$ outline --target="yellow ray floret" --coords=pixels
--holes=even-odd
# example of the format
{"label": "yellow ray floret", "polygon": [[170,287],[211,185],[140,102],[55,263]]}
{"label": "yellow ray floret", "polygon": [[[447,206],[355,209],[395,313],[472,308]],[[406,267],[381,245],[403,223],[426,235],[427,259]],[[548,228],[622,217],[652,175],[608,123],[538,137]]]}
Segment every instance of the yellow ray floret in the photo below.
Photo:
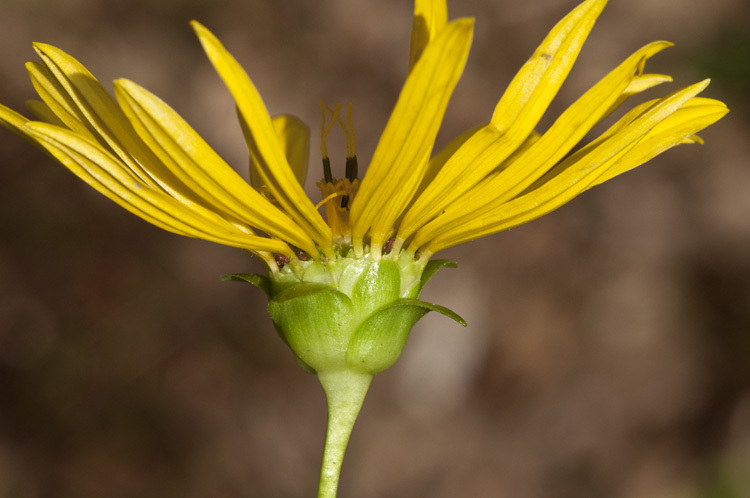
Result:
{"label": "yellow ray floret", "polygon": [[351,208],[352,240],[356,255],[362,255],[364,237],[369,232],[373,256],[379,257],[380,249],[392,226],[415,192],[424,173],[440,123],[450,96],[461,74],[467,57],[473,30],[473,20],[461,19],[448,24],[428,46],[409,75],[375,151],[370,165]]}
{"label": "yellow ray floret", "polygon": [[27,110],[40,121],[62,127],[66,127],[62,120],[57,116],[47,104],[42,101],[34,100],[28,100],[24,103]]}
{"label": "yellow ray floret", "polygon": [[[323,200],[316,206],[303,190],[307,170],[310,132],[305,124],[290,115],[271,117],[250,78],[217,38],[198,22],[191,23],[207,55],[233,97],[250,156],[249,184],[238,174],[165,102],[129,80],[116,80],[114,98],[81,63],[56,47],[35,42],[33,46],[42,61],[25,65],[40,100],[25,103],[37,122],[0,105],[0,123],[46,151],[100,192],[142,218],[169,231],[246,249],[261,257],[273,273],[278,263],[292,262],[296,272],[304,267],[296,257],[334,260],[341,257],[401,258],[404,252],[424,262],[440,250],[522,224],[556,209],[582,192],[635,167],[677,144],[703,143],[696,134],[729,112],[722,102],[696,96],[708,85],[708,80],[633,107],[590,143],[581,143],[585,136],[631,97],[673,79],[669,75],[643,73],[647,61],[671,43],[655,41],[634,52],[560,114],[543,134],[534,131],[571,69],[607,0],[586,0],[559,21],[511,81],[486,122],[468,129],[433,156],[434,141],[449,100],[464,68],[473,35],[473,19],[448,20],[446,0],[415,0],[407,78],[363,178],[359,180],[350,105],[347,124],[338,116],[340,105],[333,110],[322,107],[323,181],[318,183]],[[325,138],[334,122],[341,124],[347,137],[346,179],[336,179],[332,173]],[[325,220],[317,209],[324,206]]]}
{"label": "yellow ray floret", "polygon": [[429,241],[421,251],[425,257],[444,248],[528,222],[557,208],[588,188],[601,182],[612,168],[616,175],[636,166],[656,153],[679,143],[699,130],[718,120],[728,111],[721,102],[704,100],[697,105],[691,105],[690,101],[709,84],[707,80],[679,91],[654,103],[625,125],[620,127],[598,146],[589,149],[586,153],[573,156],[563,166],[560,173],[534,190],[506,202],[501,200],[487,203],[469,213],[448,208],[444,215],[449,220],[435,238]]}
{"label": "yellow ray floret", "polygon": [[225,213],[230,217],[292,243],[313,255],[317,251],[309,237],[295,224],[255,190],[244,180],[173,110],[157,97],[129,80],[116,80],[115,92],[125,111],[140,137],[170,171],[191,190],[211,205],[216,212]]}
{"label": "yellow ray floret", "polygon": [[[44,102],[31,101],[26,104],[36,116],[58,128],[29,123],[24,117],[4,107],[0,109],[0,121],[46,150],[98,190],[146,220],[170,231],[249,249],[273,263],[270,252],[293,256],[293,251],[283,241],[293,244],[315,257],[318,253],[313,241],[301,228],[249,186],[168,106],[134,83],[121,80],[115,84],[121,106],[80,63],[59,49],[43,44],[34,45],[44,64],[32,63],[26,64],[32,80]],[[128,178],[138,186],[135,190],[116,188],[111,178]],[[254,227],[279,239],[257,236]],[[186,230],[191,219],[197,224],[194,230]],[[146,204],[135,201],[138,194]],[[119,182],[127,187],[132,184]]]}
{"label": "yellow ray floret", "polygon": [[268,113],[256,89],[243,69],[213,34],[197,22],[193,21],[192,25],[202,44],[209,59],[235,99],[240,113],[250,133],[250,152],[261,176],[264,183],[287,213],[321,248],[330,257],[334,257],[331,231],[299,184],[287,160]]}
{"label": "yellow ray floret", "polygon": [[184,202],[204,204],[203,200],[178,180],[140,139],[116,101],[93,76],[76,60],[57,48],[38,43],[34,46],[45,64],[27,63],[32,82],[49,108],[66,127],[82,136],[97,142],[106,150],[117,156],[127,168],[146,184]]}
{"label": "yellow ray floret", "polygon": [[[451,200],[451,211],[456,212],[471,212],[479,205],[503,202],[517,195],[550,169],[572,149],[609,111],[612,104],[626,90],[632,95],[630,83],[634,77],[634,72],[644,60],[671,45],[665,42],[655,42],[644,47],[635,53],[588,91],[562,114],[542,137],[521,153],[503,163],[499,171],[490,175],[486,173],[481,181],[461,189],[457,188],[444,194]],[[422,231],[411,244],[419,245],[444,229],[448,220],[444,215]],[[480,168],[477,163],[490,165],[485,170],[505,159],[507,151],[498,156],[493,155],[493,146],[486,149],[479,149],[474,153],[481,158],[474,161],[475,167]],[[422,217],[422,221],[428,221],[445,208],[449,203],[435,201],[436,207],[429,211],[430,218]],[[463,148],[468,156],[471,152],[471,144],[467,143]],[[471,188],[470,195],[460,196]],[[412,233],[406,233],[401,237],[405,238]],[[402,230],[407,229],[405,220]]]}
{"label": "yellow ray floret", "polygon": [[70,131],[47,124],[31,122],[25,125],[26,132],[33,137],[56,158],[92,186],[133,213],[162,228],[181,234],[200,238],[253,251],[268,251],[290,253],[288,246],[279,241],[257,236],[250,231],[245,232],[209,210],[196,205],[186,205],[167,195],[146,185],[119,164],[117,159],[96,144]]}
{"label": "yellow ray floret", "polygon": [[419,228],[472,187],[517,149],[531,133],[569,72],[605,2],[600,0],[593,0],[584,3],[558,23],[515,77],[497,105],[490,123],[467,140],[446,163],[405,216],[399,231],[396,244],[398,246]]}
{"label": "yellow ray floret", "polygon": [[425,48],[447,24],[447,5],[445,0],[415,0],[414,14],[411,35],[409,67],[410,72],[416,63],[421,56]]}

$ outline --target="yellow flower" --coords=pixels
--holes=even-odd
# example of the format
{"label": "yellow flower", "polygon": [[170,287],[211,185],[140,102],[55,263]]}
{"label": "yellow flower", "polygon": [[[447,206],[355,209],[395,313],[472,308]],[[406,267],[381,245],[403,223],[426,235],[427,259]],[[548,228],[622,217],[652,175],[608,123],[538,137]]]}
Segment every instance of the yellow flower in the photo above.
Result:
{"label": "yellow flower", "polygon": [[[645,61],[671,44],[657,41],[637,50],[565,110],[541,136],[534,130],[572,67],[606,0],[586,0],[556,25],[511,82],[488,121],[465,132],[434,155],[434,141],[453,90],[462,73],[472,40],[473,19],[448,20],[445,0],[416,0],[407,79],[364,176],[359,179],[350,106],[346,125],[336,110],[322,109],[323,178],[318,184],[322,197],[317,206],[303,191],[309,148],[309,128],[292,116],[271,117],[248,75],[214,35],[196,21],[192,24],[212,64],[234,97],[251,158],[248,184],[167,104],[132,81],[116,80],[114,98],[80,63],[56,47],[38,43],[33,45],[42,62],[26,65],[41,100],[27,103],[37,122],[0,105],[0,122],[52,155],[91,186],[130,211],[157,226],[176,233],[246,249],[265,261],[269,277],[241,274],[228,276],[255,284],[269,295],[269,314],[302,367],[317,374],[329,400],[329,421],[318,497],[335,497],[341,463],[353,424],[373,375],[389,367],[399,357],[412,327],[426,312],[437,311],[466,324],[452,311],[417,299],[425,283],[447,261],[428,261],[435,253],[454,245],[520,225],[552,211],[584,191],[641,164],[675,145],[701,142],[695,134],[729,112],[722,102],[696,97],[709,84],[707,80],[633,107],[591,143],[578,146],[585,135],[631,96],[672,79],[668,76],[644,73]],[[344,179],[333,178],[325,142],[327,133],[338,121],[347,135],[347,162]]]}
{"label": "yellow flower", "polygon": [[138,216],[166,230],[248,250],[261,257],[272,272],[279,270],[275,260],[336,260],[352,248],[354,257],[398,258],[402,251],[423,262],[442,249],[518,225],[550,212],[587,189],[639,165],[676,144],[700,142],[694,134],[722,117],[728,111],[722,102],[695,96],[708,85],[708,80],[634,107],[599,137],[570,154],[587,133],[629,97],[672,78],[643,72],[646,60],[671,44],[657,41],[636,51],[570,106],[541,137],[534,129],[567,75],[606,0],[587,0],[558,23],[514,78],[487,123],[471,129],[433,156],[433,143],[452,92],[464,68],[472,37],[473,19],[459,19],[448,23],[444,0],[416,0],[407,80],[363,178],[325,179],[321,182],[327,222],[303,190],[309,138],[308,128],[290,116],[271,117],[247,74],[213,34],[195,21],[194,28],[208,56],[235,99],[250,153],[252,185],[247,183],[167,104],[130,80],[115,81],[115,100],[80,63],[56,47],[39,43],[33,45],[42,62],[26,65],[40,99],[27,106],[39,121],[31,121],[0,105],[0,122],[39,145],[97,190]]}

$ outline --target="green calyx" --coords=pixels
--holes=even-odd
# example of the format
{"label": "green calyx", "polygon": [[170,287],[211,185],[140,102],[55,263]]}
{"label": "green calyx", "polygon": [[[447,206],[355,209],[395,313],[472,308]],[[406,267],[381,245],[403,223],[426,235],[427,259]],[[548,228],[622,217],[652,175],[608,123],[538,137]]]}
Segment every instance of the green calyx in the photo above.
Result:
{"label": "green calyx", "polygon": [[424,284],[443,266],[456,267],[455,263],[448,261],[431,261],[424,266],[404,253],[397,258],[373,260],[368,256],[363,258],[341,257],[331,262],[301,261],[294,265],[288,265],[268,277],[244,274],[224,275],[223,280],[237,280],[252,283],[265,292],[269,298],[268,309],[278,332],[294,353],[302,367],[317,374],[347,370],[360,374],[373,375],[390,367],[399,358],[413,325],[429,311],[437,311],[466,326],[462,318],[447,308],[418,300]]}

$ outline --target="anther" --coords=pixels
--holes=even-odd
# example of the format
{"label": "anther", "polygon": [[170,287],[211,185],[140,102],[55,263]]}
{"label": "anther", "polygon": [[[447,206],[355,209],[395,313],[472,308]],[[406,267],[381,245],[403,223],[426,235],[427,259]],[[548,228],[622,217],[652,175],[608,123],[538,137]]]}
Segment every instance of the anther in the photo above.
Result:
{"label": "anther", "polygon": [[352,122],[352,104],[348,102],[347,111],[347,121],[346,125],[341,118],[336,114],[335,118],[341,126],[345,134],[347,147],[347,154],[345,166],[345,177],[351,181],[352,181],[358,177],[358,166],[356,154],[356,139]]}
{"label": "anther", "polygon": [[284,267],[285,265],[290,263],[290,258],[282,254],[275,254],[275,259],[277,264],[280,269]]}
{"label": "anther", "polygon": [[388,239],[383,247],[383,254],[389,254],[392,250],[394,245],[395,239],[393,238],[389,238],[391,239]]}
{"label": "anther", "polygon": [[358,167],[356,153],[356,141],[352,119],[352,103],[350,102],[347,107],[347,126],[348,132],[346,133],[347,143],[346,175],[346,178],[352,181],[358,177]]}
{"label": "anther", "polygon": [[356,156],[346,157],[345,170],[345,174],[346,178],[352,181],[357,178],[358,174],[358,165]]}
{"label": "anther", "polygon": [[323,163],[324,178],[327,183],[332,183],[333,181],[332,173],[330,163],[330,159],[327,157],[323,157],[322,161]]}

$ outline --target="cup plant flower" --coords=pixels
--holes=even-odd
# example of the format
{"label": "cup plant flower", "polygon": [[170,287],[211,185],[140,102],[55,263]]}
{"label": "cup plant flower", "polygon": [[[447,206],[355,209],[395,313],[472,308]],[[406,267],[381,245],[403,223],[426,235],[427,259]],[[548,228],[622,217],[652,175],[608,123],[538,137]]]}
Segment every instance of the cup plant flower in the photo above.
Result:
{"label": "cup plant flower", "polygon": [[[581,143],[588,132],[635,94],[672,80],[669,76],[643,72],[647,60],[671,44],[658,40],[635,51],[567,108],[543,134],[534,130],[572,67],[606,0],[586,0],[559,22],[514,77],[486,122],[464,132],[439,152],[432,148],[449,99],[462,73],[470,48],[474,21],[466,18],[448,21],[446,0],[416,0],[406,81],[364,175],[358,169],[350,106],[344,118],[341,108],[322,108],[323,178],[318,183],[321,199],[311,201],[303,190],[308,158],[309,130],[299,119],[286,115],[271,117],[250,78],[214,34],[197,22],[191,23],[208,57],[235,100],[250,157],[249,182],[241,177],[168,104],[130,80],[115,80],[113,97],[80,62],[56,47],[36,42],[34,48],[42,62],[29,62],[26,67],[41,100],[26,103],[33,120],[0,105],[0,121],[59,161],[95,189],[146,221],[172,232],[244,249],[264,263],[265,275],[233,274],[223,278],[251,282],[268,295],[268,311],[280,335],[304,369],[318,376],[328,400],[328,425],[320,478],[319,497],[335,497],[343,455],[355,420],[373,376],[391,366],[398,358],[415,323],[429,311],[437,311],[465,325],[460,317],[448,309],[418,299],[425,284],[438,269],[455,263],[431,259],[443,249],[520,225],[551,212],[584,191],[645,162],[677,144],[702,142],[695,133],[720,119],[728,110],[722,102],[696,96],[708,86],[708,79],[634,106],[592,141]],[[326,147],[326,134],[340,124],[348,140],[344,178],[334,177]]]}

